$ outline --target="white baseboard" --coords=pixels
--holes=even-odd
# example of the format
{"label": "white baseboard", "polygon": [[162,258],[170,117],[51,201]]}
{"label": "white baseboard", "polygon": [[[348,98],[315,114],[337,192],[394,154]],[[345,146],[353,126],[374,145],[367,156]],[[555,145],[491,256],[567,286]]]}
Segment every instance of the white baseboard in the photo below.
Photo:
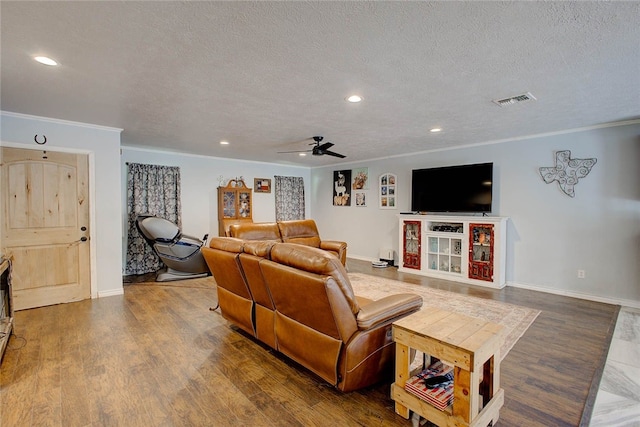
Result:
{"label": "white baseboard", "polygon": [[121,287],[120,288],[103,291],[99,291],[97,297],[100,298],[106,297],[119,295],[123,295],[124,293],[124,289],[125,288]]}
{"label": "white baseboard", "polygon": [[378,258],[374,258],[366,257],[355,255],[349,255],[348,258],[352,258],[358,260],[370,262],[376,261],[380,260]]}

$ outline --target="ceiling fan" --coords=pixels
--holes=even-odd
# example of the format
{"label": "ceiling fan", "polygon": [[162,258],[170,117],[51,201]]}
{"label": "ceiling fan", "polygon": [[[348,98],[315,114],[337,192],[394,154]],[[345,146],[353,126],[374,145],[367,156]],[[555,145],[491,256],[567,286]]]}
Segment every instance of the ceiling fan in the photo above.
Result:
{"label": "ceiling fan", "polygon": [[328,155],[337,157],[341,158],[345,158],[346,156],[329,150],[334,144],[330,142],[326,142],[322,144],[320,144],[323,139],[323,136],[314,136],[313,139],[315,142],[308,145],[315,145],[312,149],[308,150],[290,151],[282,151],[277,153],[297,153],[310,152],[314,155],[318,156],[323,155]]}

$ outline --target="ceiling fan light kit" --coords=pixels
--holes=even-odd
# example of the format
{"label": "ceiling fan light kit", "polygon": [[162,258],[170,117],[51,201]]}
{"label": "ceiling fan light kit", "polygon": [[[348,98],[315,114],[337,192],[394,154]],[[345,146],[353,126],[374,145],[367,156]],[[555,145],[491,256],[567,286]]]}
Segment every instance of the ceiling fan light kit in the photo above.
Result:
{"label": "ceiling fan light kit", "polygon": [[34,57],[34,60],[44,65],[51,66],[57,66],[58,64],[58,62],[48,57],[44,56],[38,56]]}

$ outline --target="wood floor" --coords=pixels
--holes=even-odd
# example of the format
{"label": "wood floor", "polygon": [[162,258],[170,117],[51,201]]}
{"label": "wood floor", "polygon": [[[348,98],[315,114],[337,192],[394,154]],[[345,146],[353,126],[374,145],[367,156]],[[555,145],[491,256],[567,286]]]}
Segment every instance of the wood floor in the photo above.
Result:
{"label": "wood floor", "polygon": [[[217,302],[210,278],[162,284],[145,282],[126,284],[124,295],[16,312],[14,332],[0,368],[0,426],[215,426],[238,425],[267,426],[411,426],[411,422],[395,415],[389,395],[390,384],[384,384],[345,395],[325,385],[307,371],[261,345],[229,325],[219,314],[208,309]],[[370,274],[535,308],[543,311],[502,362],[502,386],[505,391],[505,404],[500,414],[499,426],[587,426],[619,306],[605,304],[512,288],[493,290],[398,273],[395,268],[373,269],[369,263],[349,259],[349,271]]]}

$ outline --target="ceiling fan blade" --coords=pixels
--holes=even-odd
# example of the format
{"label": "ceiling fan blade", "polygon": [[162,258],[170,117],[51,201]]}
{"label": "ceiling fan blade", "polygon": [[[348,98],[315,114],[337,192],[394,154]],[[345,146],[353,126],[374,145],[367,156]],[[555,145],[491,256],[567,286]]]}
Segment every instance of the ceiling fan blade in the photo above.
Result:
{"label": "ceiling fan blade", "polygon": [[326,142],[326,143],[320,145],[314,148],[318,149],[316,150],[324,151],[332,147],[334,144],[330,142]]}
{"label": "ceiling fan blade", "polygon": [[345,158],[346,156],[341,154],[330,151],[325,150],[321,153],[324,154],[329,155],[341,158]]}
{"label": "ceiling fan blade", "polygon": [[276,153],[299,153],[306,152],[310,152],[313,150],[295,150],[293,151],[279,151]]}
{"label": "ceiling fan blade", "polygon": [[278,151],[277,153],[302,153],[311,152],[314,156],[328,155],[340,158],[345,158],[346,156],[341,154],[330,151],[327,150],[335,145],[330,142],[320,143],[324,137],[319,136],[311,137],[315,142],[310,143],[309,145],[315,145],[312,149],[308,150],[282,151]]}

